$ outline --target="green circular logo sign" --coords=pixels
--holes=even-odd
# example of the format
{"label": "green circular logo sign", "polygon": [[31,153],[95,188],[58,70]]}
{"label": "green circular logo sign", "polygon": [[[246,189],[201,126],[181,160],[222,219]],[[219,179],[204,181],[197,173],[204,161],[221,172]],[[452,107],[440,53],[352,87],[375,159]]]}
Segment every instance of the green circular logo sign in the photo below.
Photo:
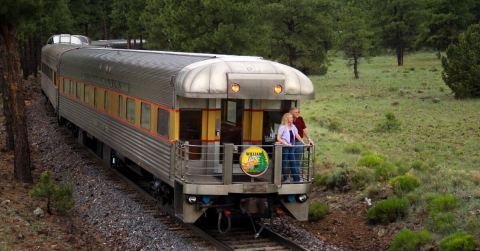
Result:
{"label": "green circular logo sign", "polygon": [[262,148],[255,146],[253,146],[248,148],[243,151],[240,157],[240,164],[243,172],[248,175],[252,177],[257,177],[262,175],[268,170],[269,160],[267,152]]}

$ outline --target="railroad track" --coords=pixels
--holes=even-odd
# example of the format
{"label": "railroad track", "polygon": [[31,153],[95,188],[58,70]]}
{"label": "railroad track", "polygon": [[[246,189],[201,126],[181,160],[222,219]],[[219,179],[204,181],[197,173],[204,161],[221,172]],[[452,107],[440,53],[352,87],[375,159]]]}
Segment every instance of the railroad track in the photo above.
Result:
{"label": "railroad track", "polygon": [[251,228],[234,228],[227,233],[220,233],[215,229],[204,229],[195,225],[183,223],[174,216],[171,210],[163,205],[145,189],[146,185],[127,177],[123,172],[109,167],[95,155],[95,153],[86,147],[79,144],[71,138],[71,133],[65,129],[60,131],[67,138],[66,143],[74,150],[80,153],[80,157],[88,164],[98,166],[106,178],[115,183],[115,188],[126,193],[129,198],[138,203],[144,208],[146,213],[158,220],[167,227],[168,230],[173,232],[181,238],[190,240],[195,246],[195,250],[279,250],[306,250],[306,249],[286,238],[274,232],[266,227],[256,239]]}

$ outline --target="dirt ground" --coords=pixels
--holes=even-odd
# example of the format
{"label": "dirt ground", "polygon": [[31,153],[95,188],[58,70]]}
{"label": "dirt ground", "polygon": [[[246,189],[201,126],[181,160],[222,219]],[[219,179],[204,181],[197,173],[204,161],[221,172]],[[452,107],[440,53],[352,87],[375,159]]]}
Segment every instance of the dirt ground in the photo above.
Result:
{"label": "dirt ground", "polygon": [[[0,128],[0,237],[0,251],[15,250],[108,250],[109,248],[104,246],[102,239],[92,232],[90,232],[90,227],[81,222],[75,212],[72,212],[66,216],[50,215],[46,212],[46,202],[38,198],[34,198],[29,195],[32,185],[18,182],[13,179],[13,152],[5,151],[5,132],[3,122]],[[38,162],[39,154],[35,147],[31,147],[32,155],[32,160],[34,168],[33,173],[35,182],[43,170],[42,164]],[[39,206],[44,212],[44,216],[40,217],[35,216],[33,212]],[[26,101],[27,109],[31,109],[30,95],[29,94]],[[39,143],[30,141],[31,146]],[[38,87],[33,89],[38,92]],[[0,121],[4,121],[1,117]]]}
{"label": "dirt ground", "polygon": [[319,239],[327,241],[331,244],[342,248],[346,250],[384,250],[388,249],[389,244],[392,240],[395,232],[402,228],[400,224],[393,223],[386,226],[378,225],[374,226],[367,223],[366,217],[366,213],[368,209],[366,202],[360,200],[355,192],[345,193],[338,193],[319,191],[313,191],[311,195],[312,199],[320,201],[330,206],[330,213],[323,219],[317,222],[297,223],[316,235]]}

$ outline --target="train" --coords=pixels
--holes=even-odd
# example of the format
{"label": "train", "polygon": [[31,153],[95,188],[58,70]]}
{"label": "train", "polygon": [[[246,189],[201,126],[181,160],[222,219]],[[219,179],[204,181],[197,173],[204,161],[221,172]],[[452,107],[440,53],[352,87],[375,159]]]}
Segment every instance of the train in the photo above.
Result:
{"label": "train", "polygon": [[285,213],[300,221],[308,220],[309,194],[313,179],[314,145],[306,146],[304,153],[297,163],[300,167],[301,181],[282,180],[282,145],[276,144],[275,133],[280,123],[281,116],[291,108],[300,106],[301,101],[315,98],[312,81],[301,72],[291,67],[259,57],[214,54],[108,48],[92,45],[87,37],[65,34],[52,36],[42,49],[41,66],[41,88],[54,110],[59,122],[65,124],[74,131],[78,142],[88,145],[96,154],[110,166],[115,167],[121,164],[151,178],[151,189],[164,203],[170,203],[176,217],[186,223],[195,223],[202,215],[213,214],[224,220],[237,216],[264,217]]}

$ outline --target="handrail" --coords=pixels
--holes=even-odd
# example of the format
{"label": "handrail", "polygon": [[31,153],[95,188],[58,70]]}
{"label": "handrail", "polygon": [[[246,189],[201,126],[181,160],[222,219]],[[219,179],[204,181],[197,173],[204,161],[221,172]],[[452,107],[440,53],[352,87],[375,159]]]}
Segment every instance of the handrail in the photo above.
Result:
{"label": "handrail", "polygon": [[[172,145],[172,163],[172,167],[175,177],[180,178],[183,182],[201,184],[220,184],[227,185],[238,183],[266,182],[278,185],[289,183],[310,183],[313,179],[313,170],[314,156],[315,149],[314,145],[306,145],[301,148],[304,152],[297,153],[298,145],[294,152],[282,152],[285,146],[277,144],[273,145],[235,145],[230,143],[222,144],[209,144],[201,145],[178,141],[177,144]],[[240,163],[240,154],[246,149],[253,146],[262,148],[268,153],[268,168],[264,174],[252,177],[243,172]]]}

